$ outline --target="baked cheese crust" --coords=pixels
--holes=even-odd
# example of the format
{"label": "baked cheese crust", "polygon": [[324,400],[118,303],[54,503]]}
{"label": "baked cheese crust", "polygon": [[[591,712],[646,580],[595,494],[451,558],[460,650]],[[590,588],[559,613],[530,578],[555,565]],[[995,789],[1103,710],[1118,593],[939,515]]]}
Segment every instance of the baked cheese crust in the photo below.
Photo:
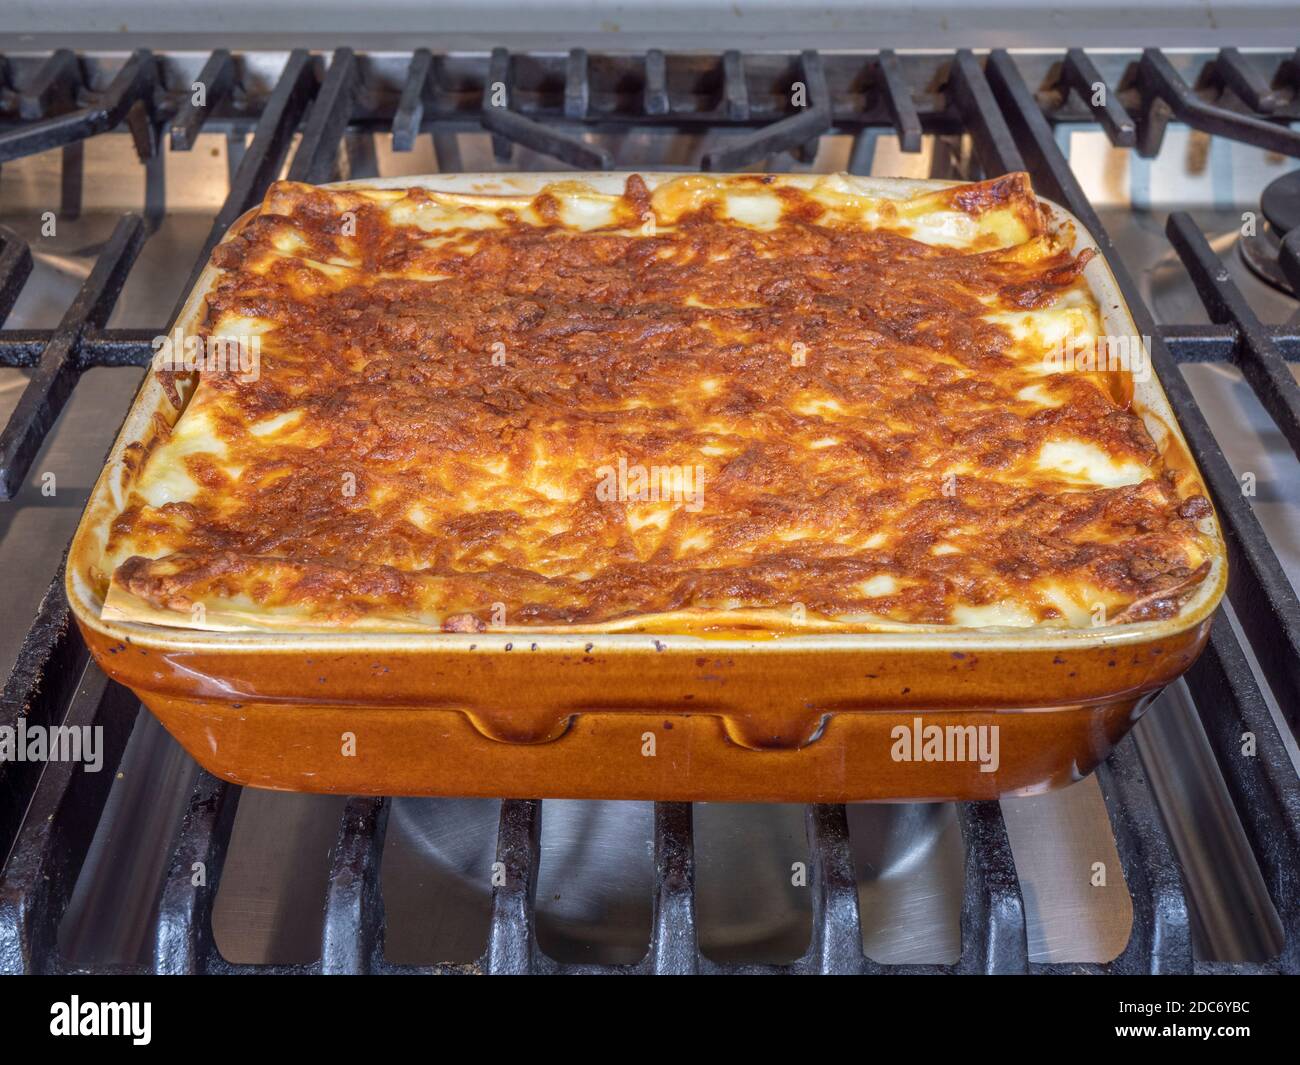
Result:
{"label": "baked cheese crust", "polygon": [[100,562],[106,617],[205,629],[734,632],[880,631],[933,626],[1083,627],[1171,617],[1210,571],[1212,513],[1193,470],[1167,463],[1132,404],[1132,378],[1102,359],[1101,316],[1082,274],[1092,252],[1073,253],[1074,234],[1053,228],[1023,173],[898,200],[870,194],[842,175],[799,187],[768,176],[684,176],[650,187],[633,174],[619,196],[560,180],[533,196],[471,196],[415,189],[273,185],[258,213],[214,252],[215,275],[194,337],[169,339],[170,355],[197,349],[198,362],[163,365],[167,387],[188,384],[182,415],[139,454]]}

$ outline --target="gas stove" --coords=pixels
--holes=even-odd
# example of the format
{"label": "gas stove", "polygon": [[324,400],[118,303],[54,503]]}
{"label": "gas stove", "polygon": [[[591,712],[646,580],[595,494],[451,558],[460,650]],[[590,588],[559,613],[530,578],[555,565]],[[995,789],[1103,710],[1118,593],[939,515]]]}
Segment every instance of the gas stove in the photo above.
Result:
{"label": "gas stove", "polygon": [[[1300,359],[1300,308],[1288,263],[1297,233],[1300,85],[1296,54],[1268,51],[757,51],[421,49],[74,51],[15,42],[0,64],[0,488],[0,573],[7,588],[0,657],[7,672],[0,722],[102,724],[105,770],[93,775],[69,764],[0,763],[0,970],[30,972],[651,972],[1294,972],[1300,969],[1300,781],[1294,732],[1300,700],[1299,392],[1288,360]],[[1200,663],[1163,694],[1104,767],[1067,790],[992,803],[813,806],[343,798],[244,790],[200,772],[147,712],[89,663],[62,596],[61,555],[153,348],[212,246],[278,175],[306,181],[453,171],[704,168],[975,178],[1021,169],[1094,232],[1123,289],[1225,523],[1232,552],[1232,590]],[[792,83],[806,85],[807,107],[791,108]],[[493,87],[505,86],[507,107],[491,106]]]}

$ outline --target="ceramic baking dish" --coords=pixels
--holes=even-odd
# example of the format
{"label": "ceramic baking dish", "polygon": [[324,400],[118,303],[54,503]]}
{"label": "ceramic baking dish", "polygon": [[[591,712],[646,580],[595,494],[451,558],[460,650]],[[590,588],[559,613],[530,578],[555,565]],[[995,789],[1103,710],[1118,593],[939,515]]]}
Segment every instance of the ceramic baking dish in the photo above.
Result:
{"label": "ceramic baking dish", "polygon": [[[179,416],[151,373],[132,406],[72,543],[65,586],[74,615],[100,667],[134,691],[196,760],[214,774],[240,784],[277,789],[362,794],[800,802],[981,799],[1053,789],[1079,779],[1104,759],[1155,693],[1190,667],[1202,647],[1227,578],[1221,533],[1212,515],[1201,522],[1213,545],[1212,570],[1173,619],[1082,629],[984,629],[808,635],[759,640],[627,633],[578,635],[510,633],[298,634],[199,631],[101,619],[102,601],[90,574],[123,495],[127,452]],[[1134,380],[1134,404],[1168,463],[1196,472],[1158,380]],[[555,176],[460,174],[359,183],[481,193],[533,193]],[[1105,261],[1096,256],[1084,271],[1109,335],[1135,336],[1136,329]],[[908,197],[945,183],[857,179],[881,195]],[[178,319],[184,329],[197,320],[216,271],[207,268]],[[1048,202],[1055,222],[1074,226],[1076,249],[1096,245],[1072,215]],[[621,191],[626,174],[583,176],[601,191]],[[814,177],[783,176],[778,180],[806,184]],[[644,175],[649,185],[678,175]]]}

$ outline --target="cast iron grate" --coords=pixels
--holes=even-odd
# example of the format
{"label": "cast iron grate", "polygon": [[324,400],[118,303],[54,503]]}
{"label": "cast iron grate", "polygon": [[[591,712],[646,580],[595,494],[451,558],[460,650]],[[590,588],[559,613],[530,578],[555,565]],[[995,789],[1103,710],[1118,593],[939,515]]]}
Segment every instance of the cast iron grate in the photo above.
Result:
{"label": "cast iron grate", "polygon": [[[232,185],[189,280],[232,221],[260,200],[297,141],[288,176],[305,181],[331,180],[347,137],[388,130],[398,151],[430,132],[443,170],[459,168],[452,131],[487,130],[501,161],[519,144],[582,168],[611,167],[613,154],[587,134],[610,138],[633,129],[735,131],[701,158],[705,169],[745,168],[783,151],[810,159],[823,133],[854,134],[853,166],[869,165],[871,136],[892,129],[905,151],[919,151],[922,135],[971,135],[977,168],[988,176],[1025,168],[1041,191],[1070,209],[1094,234],[1130,307],[1224,522],[1230,548],[1231,604],[1293,731],[1300,723],[1300,604],[1178,368],[1179,362],[1233,361],[1293,447],[1300,454],[1300,394],[1284,359],[1300,357],[1300,331],[1261,324],[1189,217],[1171,215],[1167,232],[1215,324],[1158,328],[1054,139],[1057,123],[1096,121],[1114,144],[1154,155],[1170,121],[1300,158],[1300,54],[1246,57],[1230,47],[1203,64],[1193,87],[1159,49],[1131,56],[1116,91],[1095,92],[1104,82],[1093,59],[1078,48],[1046,59],[1049,72],[1036,93],[1008,53],[820,54],[555,54],[438,55],[426,49],[387,60],[342,48],[326,63],[303,49],[289,54],[269,92],[242,84],[249,57],[213,51],[197,75],[209,91],[200,105],[170,58],[139,49],[111,72],[65,49],[39,57],[0,57],[0,163],[54,147],[63,150],[62,206],[80,208],[84,140],[125,124],[146,169],[146,213],[123,217],[57,329],[0,331],[0,365],[33,368],[31,379],[0,437],[0,498],[12,498],[79,377],[90,366],[147,366],[157,331],[104,328],[138,251],[163,210],[160,135],[168,130],[172,150],[190,150],[203,127],[226,130],[231,150]],[[1127,948],[1109,964],[1047,965],[1029,962],[1024,905],[1004,822],[997,802],[961,803],[958,818],[966,849],[960,957],[953,965],[882,965],[864,955],[857,888],[843,805],[806,808],[814,918],[807,954],[791,965],[722,966],[701,955],[696,922],[691,804],[655,803],[653,933],[644,960],[631,966],[561,964],[543,954],[534,933],[542,801],[503,802],[495,855],[506,875],[493,891],[490,931],[483,955],[475,965],[398,966],[385,960],[379,870],[390,799],[353,797],[346,805],[331,856],[320,959],[307,966],[232,965],[217,951],[210,920],[241,789],[199,773],[158,902],[152,962],[129,971],[236,973],[901,972],[1300,972],[1300,784],[1239,640],[1221,614],[1206,651],[1186,679],[1286,937],[1279,955],[1261,964],[1208,963],[1194,958],[1189,912],[1177,859],[1131,738],[1097,771],[1135,913]],[[57,930],[106,802],[113,773],[80,774],[71,763],[0,763],[0,971],[74,972],[57,948]],[[0,723],[105,725],[105,768],[116,769],[140,706],[94,667],[69,616],[60,567],[32,625],[0,701]],[[31,271],[31,252],[15,234],[0,227],[0,325]],[[1236,756],[1244,732],[1257,737],[1257,758]],[[805,107],[792,108],[789,89],[796,80],[806,87]],[[381,77],[384,62],[405,64],[397,85]],[[191,883],[195,861],[207,869],[205,884]]]}

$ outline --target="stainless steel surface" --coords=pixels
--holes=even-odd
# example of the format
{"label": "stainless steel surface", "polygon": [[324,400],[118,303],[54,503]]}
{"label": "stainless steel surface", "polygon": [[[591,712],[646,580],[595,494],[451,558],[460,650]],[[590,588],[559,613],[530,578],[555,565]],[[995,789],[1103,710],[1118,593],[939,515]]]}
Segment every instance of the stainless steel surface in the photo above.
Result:
{"label": "stainless steel surface", "polygon": [[80,958],[88,964],[104,964],[141,957],[150,940],[151,900],[157,899],[171,854],[168,845],[186,808],[197,766],[150,714],[139,714],[107,806],[86,861],[91,874],[79,878],[60,932],[60,947],[66,956]]}
{"label": "stainless steel surface", "polygon": [[[1156,164],[1138,164],[1083,130],[1067,140],[1089,193],[1107,205],[1104,221],[1160,319],[1203,321],[1203,312],[1163,236],[1163,212],[1132,209],[1132,204],[1190,202],[1256,309],[1270,322],[1294,320],[1300,305],[1261,284],[1228,251],[1241,215],[1281,163],[1247,149],[1212,146],[1202,156],[1174,139]],[[537,931],[544,949],[560,959],[630,961],[642,952],[650,923],[651,809],[648,804],[546,802]],[[1003,802],[1028,914],[1031,957],[1037,961],[1106,960],[1120,951],[1132,913],[1097,785],[1090,778],[1064,791]],[[495,801],[399,799],[394,803],[382,869],[389,955],[398,961],[468,961],[480,955],[486,932],[498,805]],[[223,953],[236,961],[305,961],[317,950],[326,863],[341,799],[244,790],[216,908],[216,934]],[[61,936],[67,951],[84,960],[138,957],[147,949],[148,907],[194,767],[147,713],[141,717]],[[704,952],[719,961],[787,961],[804,951],[810,925],[808,893],[796,876],[807,856],[799,807],[722,805],[697,806],[698,915]],[[1142,754],[1165,801],[1189,877],[1201,948],[1216,957],[1246,957],[1266,948],[1273,930],[1221,785],[1207,767],[1204,739],[1177,689],[1158,700],[1137,728]],[[951,805],[906,804],[850,807],[851,842],[860,878],[864,942],[870,956],[887,961],[949,961],[957,956],[963,849]],[[0,626],[0,664],[7,672],[140,376],[132,370],[95,370],[84,376],[17,501],[0,509],[0,570],[6,582]],[[57,153],[9,165],[0,172],[0,220],[31,240],[38,271],[9,324],[22,328],[55,325],[112,225],[112,212],[142,207],[143,178],[126,136],[97,137],[87,154],[86,214],[60,220],[57,238],[40,236],[40,216],[57,184]],[[169,215],[145,247],[112,324],[136,327],[161,324],[227,185],[225,138],[206,134],[190,156],[167,155]],[[1293,576],[1300,571],[1300,467],[1234,370],[1204,365],[1186,372],[1235,469],[1258,474],[1257,511]],[[666,141],[632,133],[615,145],[622,165],[687,165],[703,146],[689,137]],[[892,136],[879,136],[868,153],[875,175],[928,176],[931,155],[902,156]],[[394,155],[379,137],[375,155],[380,175],[433,171],[437,166],[427,137],[411,155]],[[494,168],[486,137],[461,135],[457,144],[466,169]],[[827,138],[814,167],[825,171],[846,166],[851,146],[846,138]],[[26,378],[21,371],[0,370],[0,416],[8,413]],[[520,152],[519,168],[555,169],[551,161]],[[55,473],[56,495],[41,495],[42,473]],[[269,80],[283,57],[259,59]],[[1097,861],[1108,870],[1105,887],[1093,886]]]}
{"label": "stainless steel surface", "polygon": [[[1142,760],[1163,803],[1162,809],[1184,869],[1189,890],[1193,895],[1193,937],[1201,955],[1236,961],[1259,961],[1275,956],[1283,944],[1282,928],[1244,837],[1237,814],[1226,799],[1223,782],[1184,681],[1179,681],[1168,690],[1162,712],[1150,716],[1137,734]],[[1215,867],[1221,863],[1236,872],[1236,876],[1219,876]]]}
{"label": "stainless steel surface", "polygon": [[373,0],[362,6],[340,0],[284,0],[270,4],[247,0],[197,7],[158,0],[122,0],[109,6],[86,0],[12,3],[6,27],[19,40],[28,35],[82,42],[121,38],[155,48],[192,47],[196,37],[220,35],[223,46],[244,48],[344,44],[360,49],[410,47],[411,37],[435,37],[444,48],[525,47],[556,43],[594,48],[643,48],[650,44],[688,48],[901,48],[1004,47],[1069,44],[1090,47],[1158,44],[1165,48],[1217,45],[1227,33],[1238,46],[1276,46],[1294,31],[1294,12],[1284,0],[1146,0],[1137,4],[1113,0],[1073,5],[1004,0],[976,5],[951,0],[759,0],[630,0],[605,4],[564,0]]}

